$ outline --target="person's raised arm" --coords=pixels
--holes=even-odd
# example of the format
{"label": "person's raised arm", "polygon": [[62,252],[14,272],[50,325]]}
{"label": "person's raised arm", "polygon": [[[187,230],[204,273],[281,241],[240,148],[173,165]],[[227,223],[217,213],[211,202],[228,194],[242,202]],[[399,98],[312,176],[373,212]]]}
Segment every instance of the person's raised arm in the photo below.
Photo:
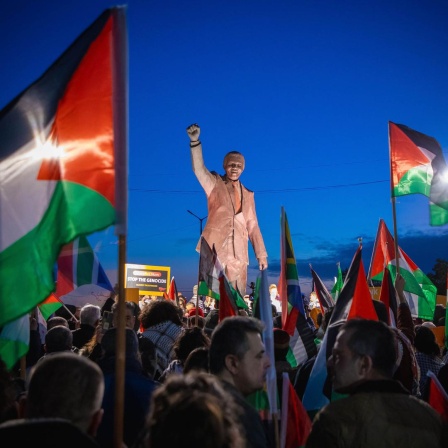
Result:
{"label": "person's raised arm", "polygon": [[399,301],[399,303],[407,303],[404,293],[405,280],[403,276],[401,274],[397,273],[394,286],[397,293],[397,297]]}
{"label": "person's raised arm", "polygon": [[205,166],[202,153],[202,145],[199,139],[200,133],[200,128],[198,124],[193,124],[187,127],[187,134],[190,140],[190,144],[191,156],[193,171],[204,190],[207,196],[211,193],[215,185],[215,178]]}

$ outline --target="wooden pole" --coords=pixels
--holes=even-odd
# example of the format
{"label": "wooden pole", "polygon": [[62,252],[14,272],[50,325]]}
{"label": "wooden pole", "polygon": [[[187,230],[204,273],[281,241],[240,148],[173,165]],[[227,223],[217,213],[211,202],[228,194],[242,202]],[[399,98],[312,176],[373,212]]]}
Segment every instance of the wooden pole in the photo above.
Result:
{"label": "wooden pole", "polygon": [[126,351],[125,340],[126,323],[125,312],[125,296],[124,283],[126,252],[126,237],[123,235],[119,235],[119,251],[118,280],[119,294],[117,300],[117,307],[118,317],[117,321],[116,346],[115,381],[115,402],[114,425],[114,448],[122,448],[123,444],[124,408],[125,362]]}
{"label": "wooden pole", "polygon": [[396,212],[396,202],[395,197],[393,193],[394,189],[392,162],[392,155],[390,139],[390,121],[389,124],[389,154],[390,168],[391,190],[392,213],[393,217],[394,237],[394,246],[396,265],[396,273],[399,274],[399,264],[398,235],[397,231]]}
{"label": "wooden pole", "polygon": [[398,247],[398,236],[397,229],[396,216],[395,197],[392,197],[392,206],[393,216],[394,236],[394,248],[395,252],[396,268],[396,272],[398,275],[399,271],[399,259],[400,259]]}

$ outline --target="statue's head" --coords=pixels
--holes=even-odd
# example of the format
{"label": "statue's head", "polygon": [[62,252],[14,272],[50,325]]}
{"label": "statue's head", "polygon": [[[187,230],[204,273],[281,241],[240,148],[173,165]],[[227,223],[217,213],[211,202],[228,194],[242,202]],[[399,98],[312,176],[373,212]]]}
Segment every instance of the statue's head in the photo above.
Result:
{"label": "statue's head", "polygon": [[225,170],[227,176],[230,180],[237,181],[244,169],[245,165],[245,160],[242,154],[236,151],[228,152],[224,158],[223,166]]}

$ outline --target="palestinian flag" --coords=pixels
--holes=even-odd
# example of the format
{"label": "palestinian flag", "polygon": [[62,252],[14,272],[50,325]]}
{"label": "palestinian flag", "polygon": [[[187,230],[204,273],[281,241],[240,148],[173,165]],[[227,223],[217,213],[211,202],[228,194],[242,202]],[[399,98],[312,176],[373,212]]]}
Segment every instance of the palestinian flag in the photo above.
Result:
{"label": "palestinian flag", "polygon": [[386,266],[384,269],[382,282],[381,287],[379,300],[384,304],[387,310],[388,314],[388,324],[391,326],[396,327],[398,307],[398,301],[397,296],[394,285],[392,281],[391,275],[389,270]]}
{"label": "palestinian flag", "polygon": [[[399,264],[400,273],[405,280],[404,292],[413,317],[417,317],[432,320],[435,308],[437,291],[435,286],[402,249],[398,246]],[[380,219],[378,230],[375,242],[370,265],[368,278],[374,280],[382,281],[385,266],[389,269],[391,275],[392,283],[395,283],[397,264],[395,256],[395,242],[384,221]]]}
{"label": "palestinian flag", "polygon": [[288,372],[283,372],[281,384],[282,390],[281,409],[280,446],[286,448],[290,448],[305,447],[307,439],[312,427],[312,423],[305,408],[299,398],[293,386],[290,381]]}
{"label": "palestinian flag", "polygon": [[4,362],[8,370],[11,370],[18,361],[24,356],[25,356],[29,349],[30,327],[30,319],[28,314],[27,314],[5,325],[0,331],[0,357]]}
{"label": "palestinian flag", "polygon": [[45,321],[60,308],[63,306],[62,302],[60,301],[54,293],[52,293],[47,299],[38,306],[38,308],[43,317]]}
{"label": "palestinian flag", "polygon": [[330,401],[325,387],[328,383],[327,372],[327,361],[332,352],[338,331],[341,325],[348,320],[354,318],[360,318],[372,320],[378,320],[367,283],[364,267],[362,260],[362,246],[360,245],[357,250],[347,273],[343,288],[339,297],[336,303],[314,364],[303,396],[303,404],[307,410],[311,417],[325,405]]}
{"label": "palestinian flag", "polygon": [[223,273],[219,278],[219,283],[220,285],[219,289],[220,293],[219,308],[219,321],[221,321],[225,318],[238,315],[238,308],[232,294],[229,283]]}
{"label": "palestinian flag", "polygon": [[314,356],[317,352],[317,347],[314,341],[314,335],[306,320],[302,293],[300,288],[296,261],[290,232],[286,214],[282,206],[281,213],[281,270],[280,277],[278,282],[280,295],[282,303],[282,326],[284,330],[290,334],[290,346],[297,364],[295,365],[300,365],[308,359]]}
{"label": "palestinian flag", "polygon": [[199,274],[199,282],[197,295],[209,296],[219,301],[220,292],[219,294],[220,285],[219,278],[222,271],[222,268],[217,256],[216,250],[212,250],[205,238],[201,236],[200,247]]}
{"label": "palestinian flag", "polygon": [[389,122],[389,136],[391,171],[391,196],[395,197],[412,194],[421,194],[427,196],[430,201],[430,224],[434,226],[440,226],[448,223],[448,190],[447,186],[448,174],[448,169],[439,143],[433,138],[402,125]]}
{"label": "palestinian flag", "polygon": [[204,237],[201,236],[199,270],[199,285],[197,295],[202,295],[211,297],[216,300],[220,300],[222,291],[229,297],[236,307],[240,308],[247,309],[248,307],[240,293],[228,282],[221,264],[218,258],[215,248],[211,249]]}
{"label": "palestinian flag", "polygon": [[118,235],[125,232],[127,184],[126,175],[127,114],[126,79],[127,69],[125,8],[117,7],[105,10],[73,43],[42,76],[0,111],[0,173],[1,208],[0,212],[0,326],[12,321],[28,312],[48,297],[55,288],[53,269],[62,246],[78,237],[104,229],[115,223]]}
{"label": "palestinian flag", "polygon": [[322,313],[325,313],[330,308],[334,306],[334,301],[331,295],[319,276],[312,268],[310,264],[310,269],[314,285],[314,291],[316,295],[319,302]]}

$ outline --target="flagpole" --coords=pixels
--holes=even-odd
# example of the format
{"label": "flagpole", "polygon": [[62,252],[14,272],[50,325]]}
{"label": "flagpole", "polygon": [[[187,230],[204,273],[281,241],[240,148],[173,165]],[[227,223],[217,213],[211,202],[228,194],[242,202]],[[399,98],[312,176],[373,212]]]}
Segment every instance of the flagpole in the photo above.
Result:
{"label": "flagpole", "polygon": [[[198,278],[197,285],[196,298],[196,302],[195,309],[196,307],[195,318],[195,326],[199,325],[198,321],[199,311],[198,312],[199,306],[199,297],[198,290],[199,292],[200,273],[200,269],[198,269]],[[203,222],[207,217],[208,215],[204,216],[206,217],[201,218],[191,211],[187,210],[188,213],[197,218],[200,222],[200,239],[202,236]],[[202,241],[201,239],[201,243],[202,245]]]}
{"label": "flagpole", "polygon": [[128,72],[129,63],[128,58],[128,41],[126,16],[127,6],[113,7],[114,29],[114,62],[113,71],[114,93],[114,138],[116,210],[117,215],[115,232],[118,237],[118,288],[119,292],[117,300],[118,313],[116,338],[115,385],[114,434],[114,448],[123,448],[124,421],[125,365],[126,348],[125,343],[126,330],[125,287],[126,239],[127,230],[128,194],[128,100],[129,79]]}
{"label": "flagpole", "polygon": [[117,310],[118,314],[116,339],[116,351],[115,370],[116,374],[115,387],[114,433],[114,444],[115,448],[122,448],[124,417],[124,395],[125,373],[125,357],[126,353],[125,340],[126,321],[125,316],[125,297],[124,282],[126,254],[126,239],[125,235],[119,235],[118,240],[119,252],[118,257],[119,261],[118,266],[118,286],[119,292],[117,300]]}
{"label": "flagpole", "polygon": [[60,298],[53,294],[54,296],[61,304],[65,309],[72,317],[75,321],[77,324],[78,320],[74,314],[70,311]]}
{"label": "flagpole", "polygon": [[388,133],[389,147],[389,151],[390,171],[391,191],[392,213],[393,218],[394,236],[394,245],[396,265],[396,271],[398,275],[399,269],[399,262],[398,239],[397,227],[396,216],[396,199],[393,193],[394,188],[393,185],[393,181],[392,158],[392,150],[390,136],[390,121],[388,127],[389,131]]}
{"label": "flagpole", "polygon": [[[196,294],[196,302],[195,309],[196,307],[195,314],[195,326],[199,326],[199,318],[198,320],[199,313],[198,308],[199,310],[199,294],[200,274],[200,263],[199,261],[198,270],[198,276]],[[203,238],[201,235],[201,247]]]}
{"label": "flagpole", "polygon": [[396,220],[396,214],[395,197],[392,197],[392,206],[393,216],[394,236],[394,245],[395,255],[396,265],[396,269],[397,275],[399,272],[399,262],[400,256],[399,258],[398,241],[397,225]]}

